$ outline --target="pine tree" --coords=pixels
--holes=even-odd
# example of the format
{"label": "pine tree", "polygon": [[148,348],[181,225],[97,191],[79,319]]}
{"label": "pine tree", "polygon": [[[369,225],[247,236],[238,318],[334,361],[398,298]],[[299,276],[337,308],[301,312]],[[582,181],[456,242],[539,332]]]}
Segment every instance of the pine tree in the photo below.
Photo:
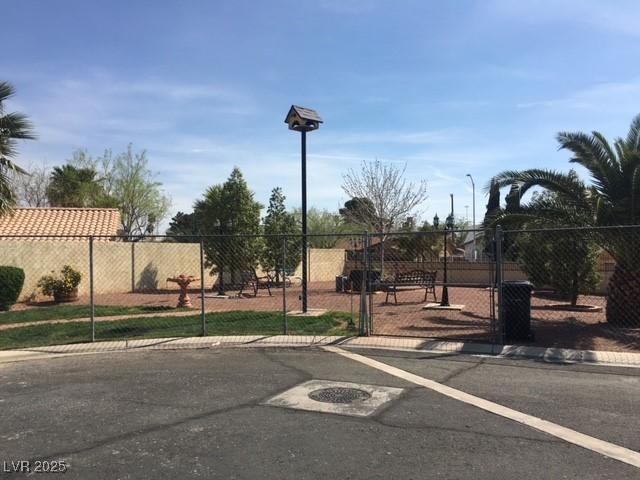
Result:
{"label": "pine tree", "polygon": [[251,269],[257,266],[260,247],[259,237],[250,235],[258,235],[260,228],[260,212],[262,205],[254,199],[254,195],[249,188],[240,171],[236,166],[225,183],[208,188],[201,199],[195,202],[194,211],[199,229],[202,234],[214,236],[205,238],[205,252],[206,266],[211,268],[212,273],[219,273],[219,266],[223,265],[226,273],[230,271],[232,282],[236,281],[240,271]]}
{"label": "pine tree", "polygon": [[[261,264],[264,269],[276,271],[276,281],[279,282],[282,270],[294,270],[301,261],[301,241],[300,230],[294,214],[286,211],[285,202],[286,198],[279,186],[272,190],[266,217],[264,219],[264,246],[261,257]],[[285,252],[285,238],[286,240],[286,255]]]}

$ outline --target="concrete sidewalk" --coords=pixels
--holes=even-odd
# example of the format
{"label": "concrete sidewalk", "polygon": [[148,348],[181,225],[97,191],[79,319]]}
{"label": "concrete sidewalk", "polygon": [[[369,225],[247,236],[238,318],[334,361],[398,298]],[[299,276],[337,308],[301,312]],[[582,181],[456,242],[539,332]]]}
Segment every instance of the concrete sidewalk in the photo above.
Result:
{"label": "concrete sidewalk", "polygon": [[353,348],[371,348],[404,351],[459,354],[486,355],[498,358],[521,358],[541,360],[549,362],[597,364],[640,367],[640,354],[634,353],[563,349],[510,345],[497,345],[467,342],[456,342],[438,341],[410,338],[380,337],[365,337],[276,335],[272,336],[249,335],[247,336],[213,336],[126,340],[36,347],[24,349],[0,351],[0,363],[41,358],[48,356],[95,353],[147,349],[191,349],[235,346],[250,347],[281,347],[294,348],[336,345]]}

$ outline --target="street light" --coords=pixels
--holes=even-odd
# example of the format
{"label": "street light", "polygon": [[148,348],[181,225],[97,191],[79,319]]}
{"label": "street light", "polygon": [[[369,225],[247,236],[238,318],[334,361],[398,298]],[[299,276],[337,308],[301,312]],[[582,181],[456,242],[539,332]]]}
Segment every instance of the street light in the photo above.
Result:
{"label": "street light", "polygon": [[301,153],[302,199],[302,312],[307,313],[307,208],[306,175],[306,133],[318,129],[323,120],[319,116],[314,110],[294,105],[292,105],[285,119],[285,123],[287,123],[290,130],[301,132]]}
{"label": "street light", "polygon": [[[451,194],[451,213],[446,217],[443,233],[444,261],[443,286],[440,307],[450,307],[447,282],[448,284],[447,252],[447,236],[449,229],[453,233],[455,225],[454,223],[453,202],[453,194]],[[439,225],[439,220],[437,212],[433,219],[433,224],[435,229],[438,229]]]}
{"label": "street light", "polygon": [[[449,301],[447,284],[448,280],[447,257],[447,231],[451,222],[451,214],[446,219],[443,231],[444,264],[443,281],[443,287],[440,306],[443,307],[450,307]],[[433,219],[433,225],[436,230],[438,230],[440,224],[437,212]]]}
{"label": "street light", "polygon": [[472,235],[473,233],[473,261],[477,261],[476,237],[476,224],[475,201],[475,184],[473,178],[470,174],[465,175],[470,178],[472,186],[472,197],[473,195],[472,208],[473,224],[472,226],[473,230]]}

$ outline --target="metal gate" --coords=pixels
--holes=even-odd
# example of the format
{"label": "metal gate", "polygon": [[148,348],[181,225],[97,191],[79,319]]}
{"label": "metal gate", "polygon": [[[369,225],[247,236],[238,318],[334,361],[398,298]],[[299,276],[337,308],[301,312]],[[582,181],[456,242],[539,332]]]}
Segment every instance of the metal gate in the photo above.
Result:
{"label": "metal gate", "polygon": [[[476,230],[456,231],[450,230],[367,235],[365,251],[368,286],[366,290],[368,321],[360,324],[369,326],[368,334],[379,335],[416,337],[457,341],[472,341],[490,343],[500,340],[497,319],[500,280],[503,273],[498,250],[500,238],[485,239],[486,231]],[[479,248],[481,238],[488,248]]]}

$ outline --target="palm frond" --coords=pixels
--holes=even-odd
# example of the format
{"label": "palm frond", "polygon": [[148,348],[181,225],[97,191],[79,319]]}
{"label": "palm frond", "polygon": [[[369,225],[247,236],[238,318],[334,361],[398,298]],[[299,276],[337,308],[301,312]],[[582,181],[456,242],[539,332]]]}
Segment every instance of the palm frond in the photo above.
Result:
{"label": "palm frond", "polygon": [[587,187],[573,172],[567,173],[544,169],[531,169],[527,170],[519,171],[512,170],[503,172],[493,177],[492,181],[496,182],[501,188],[515,184],[520,187],[521,197],[530,189],[537,186],[545,189],[562,196],[563,200],[573,204],[578,207],[588,209],[590,205],[587,193]]}
{"label": "palm frond", "polygon": [[0,216],[1,216],[11,211],[16,202],[15,194],[11,187],[10,179],[7,173],[7,169],[0,165]]}
{"label": "palm frond", "polygon": [[15,90],[13,86],[7,82],[0,82],[0,104],[5,100],[6,100],[15,94]]}
{"label": "palm frond", "polygon": [[611,165],[615,170],[620,171],[620,164],[619,159],[616,153],[612,148],[610,144],[604,135],[597,131],[592,131],[592,135],[594,140],[599,146],[603,154],[602,159],[608,159]]}
{"label": "palm frond", "polygon": [[17,112],[9,113],[5,114],[3,102],[12,96],[15,92],[13,86],[7,82],[0,82],[0,216],[9,211],[15,204],[16,200],[15,195],[11,187],[11,176],[16,173],[22,174],[27,173],[9,159],[17,155],[16,140],[28,140],[36,138],[32,124],[25,115]]}
{"label": "palm frond", "polygon": [[636,212],[638,205],[638,200],[640,196],[640,164],[634,170],[631,176],[631,223],[636,223]]}
{"label": "palm frond", "polygon": [[594,184],[603,195],[607,195],[618,190],[621,182],[621,176],[620,167],[615,155],[612,158],[609,153],[612,150],[603,146],[599,138],[605,139],[599,132],[593,132],[591,136],[581,132],[574,133],[566,132],[559,132],[557,138],[561,149],[567,149],[575,155],[570,159],[570,162],[579,164],[585,167],[590,173]]}
{"label": "palm frond", "polygon": [[626,144],[631,148],[635,150],[640,149],[640,113],[632,120],[626,140]]}
{"label": "palm frond", "polygon": [[0,116],[0,155],[7,157],[15,156],[17,152],[16,149],[15,140],[29,140],[36,139],[32,124],[24,114],[15,112]]}

